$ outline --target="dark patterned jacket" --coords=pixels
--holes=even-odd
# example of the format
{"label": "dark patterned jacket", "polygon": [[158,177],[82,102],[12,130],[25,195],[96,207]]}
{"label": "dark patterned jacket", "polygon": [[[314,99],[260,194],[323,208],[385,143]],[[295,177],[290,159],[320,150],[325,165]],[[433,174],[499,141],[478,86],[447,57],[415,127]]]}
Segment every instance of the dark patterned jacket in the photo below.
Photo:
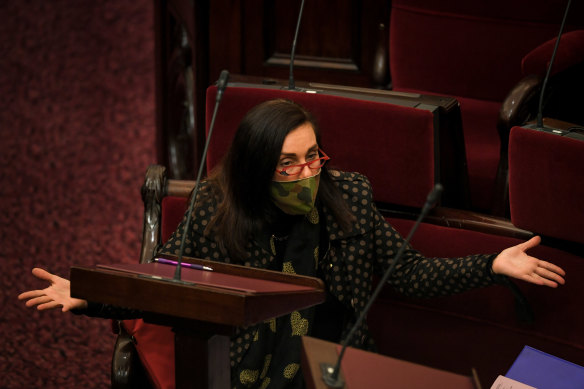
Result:
{"label": "dark patterned jacket", "polygon": [[[321,211],[328,235],[328,250],[320,255],[318,266],[330,294],[354,313],[354,318],[348,322],[343,334],[343,338],[359,316],[371,295],[374,275],[381,277],[390,264],[404,240],[382,216],[373,203],[371,185],[366,177],[357,173],[348,173],[331,170],[331,175],[357,219],[351,233],[344,233],[334,219],[330,211],[324,206]],[[487,286],[495,283],[491,269],[492,261],[496,255],[474,255],[461,258],[426,258],[409,246],[388,282],[391,286],[404,295],[423,298],[457,293],[474,288]],[[210,260],[234,263],[230,258],[221,252],[216,242],[203,232],[215,212],[215,200],[208,195],[208,184],[202,183],[185,245],[185,255]],[[275,260],[270,245],[255,239],[248,242],[244,265],[266,269]],[[238,330],[232,341],[232,366],[238,362],[253,339],[255,331],[253,327]],[[371,349],[372,343],[368,334],[366,323],[363,323],[352,338],[351,346]],[[173,235],[161,251],[168,254],[177,255],[186,216]]]}

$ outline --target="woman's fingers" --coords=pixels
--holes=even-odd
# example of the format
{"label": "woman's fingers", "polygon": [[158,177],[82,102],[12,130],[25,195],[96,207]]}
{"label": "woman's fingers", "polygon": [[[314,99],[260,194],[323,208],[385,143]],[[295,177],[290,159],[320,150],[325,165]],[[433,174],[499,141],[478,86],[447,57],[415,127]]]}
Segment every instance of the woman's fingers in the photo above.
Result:
{"label": "woman's fingers", "polygon": [[540,260],[538,266],[540,268],[544,269],[557,275],[564,276],[566,274],[564,270],[560,267],[552,263],[546,261]]}
{"label": "woman's fingers", "polygon": [[53,300],[52,301],[42,304],[38,305],[37,308],[37,309],[42,311],[43,310],[54,309],[52,308],[62,307],[62,304],[59,303]]}
{"label": "woman's fingers", "polygon": [[564,278],[559,274],[557,272],[551,271],[542,267],[538,267],[535,271],[536,274],[546,280],[552,281],[559,284],[564,284],[565,282]]}
{"label": "woman's fingers", "polygon": [[31,300],[26,301],[25,305],[28,307],[36,306],[42,304],[48,303],[49,302],[54,301],[53,299],[45,295],[46,296],[40,296],[35,298],[29,299]]}
{"label": "woman's fingers", "polygon": [[55,276],[52,274],[41,268],[34,268],[32,269],[32,273],[35,277],[48,281],[53,282]]}
{"label": "woman's fingers", "polygon": [[565,274],[564,270],[557,266],[551,263],[537,259],[532,257],[534,261],[534,266],[530,272],[526,274],[522,278],[526,281],[536,284],[540,285],[544,285],[555,288],[560,284],[564,285],[565,281],[563,277]]}
{"label": "woman's fingers", "polygon": [[24,300],[29,299],[40,296],[44,295],[44,292],[41,290],[31,290],[33,291],[29,291],[21,293],[18,297],[19,300]]}

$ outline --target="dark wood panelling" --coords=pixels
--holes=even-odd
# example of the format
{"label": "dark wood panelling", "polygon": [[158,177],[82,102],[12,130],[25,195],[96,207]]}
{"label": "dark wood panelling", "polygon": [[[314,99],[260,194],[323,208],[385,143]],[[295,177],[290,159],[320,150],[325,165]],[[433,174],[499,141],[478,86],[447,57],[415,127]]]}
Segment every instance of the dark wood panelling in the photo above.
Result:
{"label": "dark wood panelling", "polygon": [[[294,73],[296,79],[301,80],[371,87],[376,85],[377,76],[374,70],[379,61],[375,55],[387,58],[386,30],[380,32],[379,25],[388,23],[390,2],[377,0],[359,1],[352,0],[324,1],[305,1],[297,43]],[[300,0],[283,1],[267,0],[217,0],[210,4],[210,76],[215,80],[223,68],[233,73],[276,78],[288,79],[290,54],[300,7]],[[383,52],[377,51],[379,44],[384,48]]]}
{"label": "dark wood panelling", "polygon": [[168,166],[170,177],[184,179],[193,177],[201,157],[205,136],[200,127],[204,129],[205,117],[205,91],[209,83],[208,68],[208,4],[203,1],[194,2],[187,0],[161,0],[155,2],[156,70],[157,127],[158,159],[161,164]]}
{"label": "dark wood panelling", "polygon": [[[290,53],[300,7],[300,0],[155,0],[157,51],[157,116],[159,163],[168,167],[170,178],[194,178],[202,152],[205,136],[205,92],[207,87],[218,79],[221,70],[226,69],[231,73],[277,79],[288,79]],[[380,29],[380,25],[388,25],[390,2],[385,0],[311,0],[305,2],[297,44],[294,75],[296,80],[303,81],[369,87],[382,87],[387,85],[389,71],[387,65],[387,29]]]}

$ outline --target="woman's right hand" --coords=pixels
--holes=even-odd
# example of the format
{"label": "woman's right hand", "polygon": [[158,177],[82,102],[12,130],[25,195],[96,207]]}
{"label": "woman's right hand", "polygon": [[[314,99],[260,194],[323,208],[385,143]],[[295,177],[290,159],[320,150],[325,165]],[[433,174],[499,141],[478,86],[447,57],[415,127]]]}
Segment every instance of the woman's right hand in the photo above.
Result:
{"label": "woman's right hand", "polygon": [[72,309],[82,309],[87,308],[87,300],[71,298],[70,293],[70,281],[52,274],[40,268],[33,268],[32,272],[34,276],[40,279],[48,281],[50,284],[47,288],[40,290],[33,290],[21,293],[18,297],[19,300],[27,300],[25,304],[28,307],[37,306],[37,310],[46,310],[61,307],[64,313]]}

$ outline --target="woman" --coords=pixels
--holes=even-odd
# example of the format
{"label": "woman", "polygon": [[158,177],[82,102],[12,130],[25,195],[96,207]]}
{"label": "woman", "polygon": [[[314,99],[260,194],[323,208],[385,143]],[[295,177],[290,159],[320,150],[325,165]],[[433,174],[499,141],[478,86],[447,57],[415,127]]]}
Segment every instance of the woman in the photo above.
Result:
{"label": "woman", "polygon": [[[339,342],[359,317],[372,291],[372,276],[382,274],[390,265],[403,240],[378,212],[373,204],[370,184],[363,175],[326,169],[325,165],[329,157],[319,147],[320,142],[317,125],[311,115],[296,103],[284,100],[272,100],[259,105],[250,111],[242,121],[221,166],[201,186],[186,240],[185,255],[323,278],[328,290],[328,298],[324,304],[238,330],[232,339],[231,349],[232,383],[234,387],[258,387],[295,388],[303,386],[303,376],[298,373],[300,358],[300,336],[306,334]],[[499,254],[479,255],[450,259],[425,258],[409,246],[389,281],[392,286],[405,295],[428,297],[453,293],[493,284],[506,275],[536,284],[554,287],[564,283],[562,268],[528,255],[524,252],[540,243],[537,237],[522,244],[506,249]],[[48,289],[25,292],[18,297],[27,300],[26,305],[45,309],[61,307],[63,311],[74,309],[104,317],[131,315],[123,310],[69,298],[69,282],[39,269],[33,269],[33,275],[52,282]],[[352,339],[352,346],[367,348],[373,346],[363,323]],[[183,227],[182,222],[161,252],[176,254],[180,244]]]}

